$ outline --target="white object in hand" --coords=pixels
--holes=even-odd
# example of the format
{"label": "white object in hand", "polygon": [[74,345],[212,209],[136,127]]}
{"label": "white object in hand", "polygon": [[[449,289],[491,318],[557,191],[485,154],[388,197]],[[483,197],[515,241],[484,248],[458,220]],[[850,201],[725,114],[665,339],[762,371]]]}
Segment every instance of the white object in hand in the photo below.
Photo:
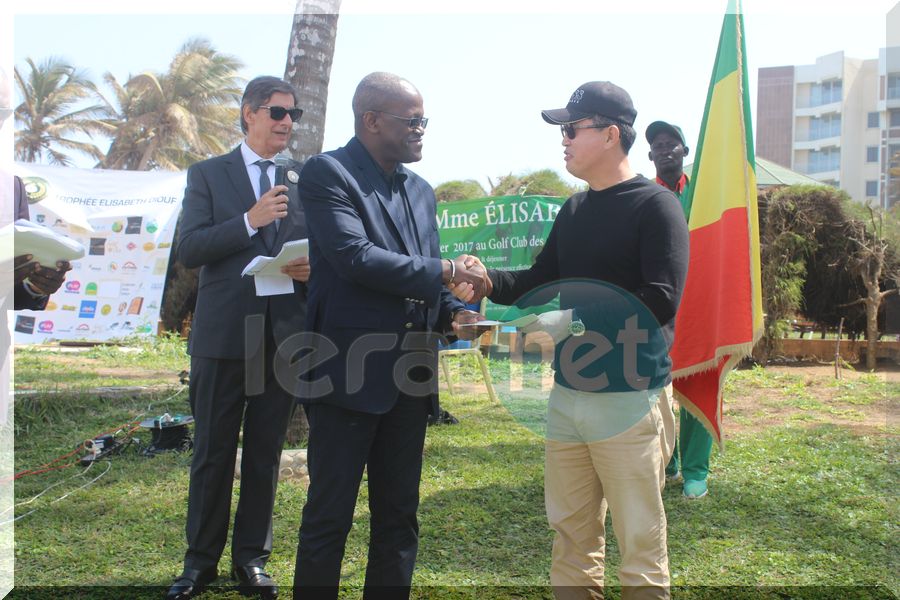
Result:
{"label": "white object in hand", "polygon": [[255,280],[257,296],[264,296],[293,293],[294,289],[293,279],[288,275],[281,272],[281,267],[300,257],[307,257],[309,252],[308,239],[285,242],[276,257],[265,256],[257,256],[242,270],[242,276],[253,275]]}
{"label": "white object in hand", "polygon": [[530,324],[521,327],[521,330],[526,333],[533,333],[539,331],[543,331],[549,334],[555,345],[570,336],[570,326],[572,322],[572,309],[551,311],[538,315],[536,321]]}
{"label": "white object in hand", "polygon": [[85,247],[77,241],[59,234],[48,228],[24,219],[19,219],[14,222],[14,255],[19,256],[28,254],[32,255],[32,260],[54,269],[58,260],[73,261],[82,258],[85,254]]}

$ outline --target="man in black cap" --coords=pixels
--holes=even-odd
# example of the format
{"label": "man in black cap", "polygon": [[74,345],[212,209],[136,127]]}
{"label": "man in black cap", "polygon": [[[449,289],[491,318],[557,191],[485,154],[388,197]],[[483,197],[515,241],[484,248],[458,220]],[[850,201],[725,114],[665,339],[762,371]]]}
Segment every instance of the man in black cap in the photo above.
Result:
{"label": "man in black cap", "polygon": [[[709,470],[709,459],[713,441],[712,437],[698,419],[682,408],[679,419],[679,435],[672,458],[666,468],[666,476],[673,480],[683,475],[683,496],[693,500],[707,495],[707,478]],[[683,170],[684,157],[690,153],[681,128],[663,121],[655,121],[649,125],[646,131],[646,138],[650,146],[649,158],[656,166],[656,182],[672,191],[681,203],[686,219],[689,218],[691,208],[688,190],[690,180]]]}
{"label": "man in black cap", "polygon": [[654,163],[656,170],[656,182],[673,192],[681,203],[686,219],[689,215],[691,207],[685,203],[689,201],[687,190],[690,182],[689,178],[683,171],[684,158],[689,155],[689,148],[686,144],[681,128],[663,121],[655,121],[647,127],[646,134],[647,143],[651,146],[647,157]]}
{"label": "man in black cap", "polygon": [[[603,598],[606,511],[609,507],[621,555],[619,578],[624,597],[668,598],[669,594],[666,519],[661,493],[665,481],[664,468],[671,455],[674,438],[669,350],[673,342],[675,314],[683,291],[688,263],[688,229],[674,194],[631,170],[627,155],[635,139],[635,110],[628,92],[610,82],[588,82],[575,91],[564,109],[542,111],[544,121],[560,126],[567,171],[588,183],[590,190],[572,195],[560,210],[545,245],[529,269],[518,271],[487,270],[485,287],[492,302],[522,306],[542,304],[558,292],[561,310],[542,313],[536,323],[521,329],[530,336],[549,334],[555,345],[555,381],[548,404],[545,475],[545,498],[548,521],[555,532],[550,578],[557,598]],[[453,286],[453,292],[468,301],[474,297],[468,284]]]}

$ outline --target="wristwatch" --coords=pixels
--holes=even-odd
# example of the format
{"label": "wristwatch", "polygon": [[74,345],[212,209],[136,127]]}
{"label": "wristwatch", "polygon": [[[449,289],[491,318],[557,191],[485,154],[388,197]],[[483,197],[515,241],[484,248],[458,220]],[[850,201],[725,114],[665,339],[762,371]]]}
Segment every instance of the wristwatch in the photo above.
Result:
{"label": "wristwatch", "polygon": [[568,330],[569,334],[576,337],[581,336],[585,334],[586,328],[583,322],[577,315],[573,308],[572,315],[572,320],[569,325]]}

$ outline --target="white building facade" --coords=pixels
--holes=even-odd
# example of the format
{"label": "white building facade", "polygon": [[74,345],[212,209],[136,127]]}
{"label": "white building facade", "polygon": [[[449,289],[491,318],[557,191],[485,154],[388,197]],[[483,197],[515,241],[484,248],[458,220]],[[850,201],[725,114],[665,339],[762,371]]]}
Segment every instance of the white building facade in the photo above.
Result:
{"label": "white building facade", "polygon": [[817,58],[815,64],[761,68],[758,75],[757,106],[757,155],[846,191],[854,200],[888,208],[900,201],[900,3],[887,16],[887,47],[881,50],[877,59],[858,59],[845,56],[841,51]]}

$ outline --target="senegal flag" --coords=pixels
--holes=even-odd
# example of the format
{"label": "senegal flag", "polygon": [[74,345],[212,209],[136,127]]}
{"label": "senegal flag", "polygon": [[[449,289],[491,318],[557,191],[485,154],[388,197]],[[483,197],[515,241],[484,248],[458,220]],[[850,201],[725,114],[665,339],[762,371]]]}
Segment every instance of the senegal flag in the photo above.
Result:
{"label": "senegal flag", "polygon": [[681,405],[702,422],[721,446],[722,389],[727,372],[749,353],[762,334],[763,322],[760,280],[760,260],[756,181],[743,24],[739,0],[730,0],[724,20],[700,132],[686,206],[690,206],[690,262],[684,294],[676,317],[675,340],[672,351],[674,388]]}

